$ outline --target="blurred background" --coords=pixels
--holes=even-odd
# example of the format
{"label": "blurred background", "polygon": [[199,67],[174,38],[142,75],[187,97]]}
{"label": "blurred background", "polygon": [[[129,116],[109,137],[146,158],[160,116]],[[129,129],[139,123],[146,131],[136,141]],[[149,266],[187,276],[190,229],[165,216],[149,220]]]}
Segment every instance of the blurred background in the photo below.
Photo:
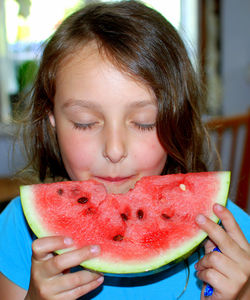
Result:
{"label": "blurred background", "polygon": [[[194,67],[200,75],[207,88],[207,98],[203,114],[204,122],[214,119],[229,118],[241,115],[245,115],[249,112],[250,100],[250,0],[146,0],[145,3],[162,13],[176,28],[184,40]],[[64,18],[80,7],[95,1],[91,0],[0,0],[0,178],[9,179],[24,165],[25,160],[18,145],[13,149],[14,132],[12,119],[14,115],[13,109],[20,96],[24,95],[30,88],[34,79],[44,43],[60,24]],[[239,177],[242,156],[247,150],[250,156],[249,148],[245,148],[245,136],[248,130],[243,128],[233,142],[239,149],[233,151],[238,153],[234,159],[230,155],[231,143],[229,135],[221,147],[223,170],[234,168],[233,174],[235,178]],[[247,184],[249,188],[249,159],[242,164],[248,165],[245,171]],[[235,199],[237,190],[235,182],[231,187],[231,197]],[[226,165],[233,160],[234,167]],[[0,184],[0,199],[2,190]]]}

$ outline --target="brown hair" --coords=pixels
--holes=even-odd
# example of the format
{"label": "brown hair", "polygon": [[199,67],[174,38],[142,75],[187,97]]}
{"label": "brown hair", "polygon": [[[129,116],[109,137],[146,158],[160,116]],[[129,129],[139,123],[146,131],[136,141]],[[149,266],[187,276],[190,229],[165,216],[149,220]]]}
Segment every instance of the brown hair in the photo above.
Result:
{"label": "brown hair", "polygon": [[54,129],[49,122],[48,115],[53,109],[53,100],[56,88],[56,74],[64,59],[91,41],[96,41],[99,47],[116,66],[151,87],[155,94],[158,102],[157,130],[159,139],[168,154],[167,162],[162,174],[182,172],[201,171],[207,171],[204,143],[206,132],[200,118],[200,108],[202,101],[201,89],[189,59],[183,43],[175,29],[161,14],[137,1],[123,1],[115,3],[99,3],[88,6],[75,12],[63,22],[55,33],[49,40],[44,50],[39,69],[32,93],[31,102],[25,119],[24,136],[29,163],[37,173],[41,181],[48,177],[69,178],[63,165]]}

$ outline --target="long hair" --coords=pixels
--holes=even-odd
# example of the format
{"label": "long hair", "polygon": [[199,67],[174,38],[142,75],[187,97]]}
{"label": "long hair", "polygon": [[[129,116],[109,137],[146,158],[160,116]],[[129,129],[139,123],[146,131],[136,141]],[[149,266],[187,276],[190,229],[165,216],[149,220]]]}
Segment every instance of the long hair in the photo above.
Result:
{"label": "long hair", "polygon": [[155,94],[157,100],[158,112],[156,123],[158,139],[169,155],[162,174],[182,172],[206,171],[206,131],[201,121],[200,112],[203,96],[198,79],[194,71],[183,43],[174,27],[158,12],[137,1],[122,1],[115,3],[98,3],[87,6],[74,13],[66,19],[48,41],[44,49],[29,105],[27,106],[23,133],[28,157],[28,163],[38,175],[41,182],[48,177],[57,178],[69,178],[63,165],[54,128],[50,124],[48,117],[49,113],[53,111],[53,101],[56,89],[56,77],[58,70],[65,60],[90,42],[95,41],[99,48],[116,67],[150,87]]}

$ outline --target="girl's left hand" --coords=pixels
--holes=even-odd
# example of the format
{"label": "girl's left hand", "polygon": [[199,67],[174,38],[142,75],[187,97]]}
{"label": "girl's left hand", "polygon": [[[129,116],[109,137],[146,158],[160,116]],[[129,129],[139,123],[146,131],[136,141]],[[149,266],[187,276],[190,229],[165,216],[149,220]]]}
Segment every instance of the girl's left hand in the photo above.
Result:
{"label": "girl's left hand", "polygon": [[[223,300],[250,299],[250,286],[250,246],[239,226],[230,211],[219,204],[215,204],[213,208],[215,213],[222,222],[224,229],[220,226],[209,219],[202,215],[197,216],[196,221],[200,228],[206,232],[207,232],[210,239],[205,244],[205,256],[195,265],[197,272],[197,276],[205,283],[202,290],[201,296],[201,300],[219,300],[217,299]],[[206,283],[209,283],[214,289],[212,296],[206,297],[204,295],[204,291]],[[215,246],[219,247],[222,253],[216,251],[212,252]]]}

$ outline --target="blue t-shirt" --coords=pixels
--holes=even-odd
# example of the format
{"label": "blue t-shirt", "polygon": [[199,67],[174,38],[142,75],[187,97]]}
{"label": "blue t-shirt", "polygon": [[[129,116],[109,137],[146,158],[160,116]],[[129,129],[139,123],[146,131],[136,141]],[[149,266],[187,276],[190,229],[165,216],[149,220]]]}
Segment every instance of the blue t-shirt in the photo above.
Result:
{"label": "blue t-shirt", "polygon": [[[200,299],[200,296],[202,283],[195,275],[194,265],[199,258],[201,251],[198,251],[188,258],[188,268],[184,261],[168,269],[157,274],[140,277],[136,277],[126,278],[105,276],[104,284],[97,289],[84,296],[80,299],[110,299],[134,299],[138,300],[167,299],[177,299],[186,288],[180,300]],[[32,242],[35,238],[28,225],[23,214],[20,199],[18,196],[7,206],[0,216],[0,271],[10,280],[19,286],[27,290],[29,286],[30,277],[31,259],[32,252],[31,247]],[[248,240],[250,240],[250,216],[229,200],[227,206],[233,214]]]}

